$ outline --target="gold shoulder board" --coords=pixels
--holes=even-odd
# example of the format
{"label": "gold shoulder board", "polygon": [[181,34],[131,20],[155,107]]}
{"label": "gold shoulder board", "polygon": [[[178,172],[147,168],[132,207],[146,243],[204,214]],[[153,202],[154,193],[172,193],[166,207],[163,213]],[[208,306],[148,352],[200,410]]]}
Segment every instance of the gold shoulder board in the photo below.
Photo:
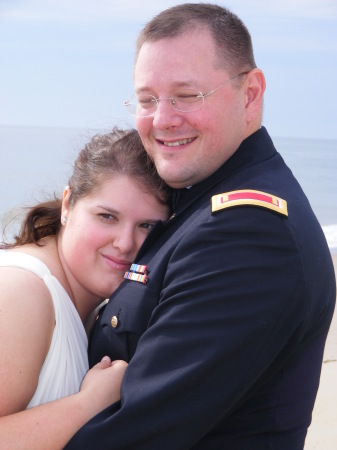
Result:
{"label": "gold shoulder board", "polygon": [[253,205],[263,207],[277,212],[286,216],[288,216],[287,206],[287,202],[280,198],[270,194],[263,192],[255,190],[238,190],[215,195],[211,198],[212,206],[212,213],[229,207],[244,205]]}

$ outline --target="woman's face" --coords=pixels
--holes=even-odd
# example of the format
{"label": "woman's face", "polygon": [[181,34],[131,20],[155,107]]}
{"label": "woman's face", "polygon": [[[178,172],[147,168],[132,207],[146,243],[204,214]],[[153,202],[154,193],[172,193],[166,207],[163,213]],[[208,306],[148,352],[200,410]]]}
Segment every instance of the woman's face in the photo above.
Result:
{"label": "woman's face", "polygon": [[168,207],[159,203],[153,195],[143,192],[131,177],[124,175],[114,175],[112,179],[105,179],[100,188],[93,193],[81,199],[70,210],[68,207],[69,191],[65,190],[62,213],[68,218],[60,233],[60,257],[69,283],[75,298],[81,298],[81,295],[92,296],[102,299],[109,297],[122,281],[124,274],[129,268],[143,242],[156,221],[167,219],[169,211]]}

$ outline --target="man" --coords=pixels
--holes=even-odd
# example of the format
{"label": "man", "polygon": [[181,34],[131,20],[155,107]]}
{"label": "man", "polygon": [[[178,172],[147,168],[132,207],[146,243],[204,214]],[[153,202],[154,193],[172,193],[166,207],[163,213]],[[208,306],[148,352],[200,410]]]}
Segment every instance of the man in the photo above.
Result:
{"label": "man", "polygon": [[262,450],[266,449],[295,450],[303,448],[318,387],[324,346],[335,303],[335,281],[331,257],[322,231],[300,187],[276,150],[265,128],[261,128],[263,95],[265,88],[264,74],[255,65],[250,36],[246,28],[238,18],[222,7],[208,4],[183,4],[162,12],[145,27],[139,36],[134,74],[135,96],[125,104],[136,117],[136,125],[148,153],[154,161],[160,175],[174,190],[173,214],[167,222],[157,224],[144,244],[118,292],[112,298],[101,315],[92,338],[90,357],[92,364],[105,355],[130,361],[122,386],[122,400],[91,420],[70,442],[68,449],[197,449]]}

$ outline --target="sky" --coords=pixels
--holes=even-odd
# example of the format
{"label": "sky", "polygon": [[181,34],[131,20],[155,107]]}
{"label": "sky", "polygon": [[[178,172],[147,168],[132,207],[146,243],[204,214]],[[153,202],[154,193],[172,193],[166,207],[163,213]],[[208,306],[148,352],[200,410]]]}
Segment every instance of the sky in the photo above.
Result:
{"label": "sky", "polygon": [[[110,128],[114,125],[126,126],[135,124],[123,105],[124,100],[130,97],[133,91],[132,75],[135,42],[138,33],[147,21],[160,11],[181,2],[163,0],[0,0],[0,125],[84,128]],[[264,71],[267,83],[264,105],[264,124],[272,136],[287,137],[337,139],[337,0],[284,0],[277,2],[266,0],[229,0],[213,2],[227,7],[244,21],[252,35],[256,64]]]}

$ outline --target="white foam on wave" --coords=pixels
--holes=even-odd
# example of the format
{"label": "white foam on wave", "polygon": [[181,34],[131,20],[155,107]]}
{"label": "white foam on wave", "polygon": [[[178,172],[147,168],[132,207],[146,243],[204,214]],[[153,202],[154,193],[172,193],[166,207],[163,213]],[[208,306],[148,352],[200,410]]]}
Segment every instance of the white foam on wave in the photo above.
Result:
{"label": "white foam on wave", "polygon": [[332,224],[330,225],[326,225],[322,226],[323,231],[327,240],[329,248],[332,250],[337,251],[337,224]]}

